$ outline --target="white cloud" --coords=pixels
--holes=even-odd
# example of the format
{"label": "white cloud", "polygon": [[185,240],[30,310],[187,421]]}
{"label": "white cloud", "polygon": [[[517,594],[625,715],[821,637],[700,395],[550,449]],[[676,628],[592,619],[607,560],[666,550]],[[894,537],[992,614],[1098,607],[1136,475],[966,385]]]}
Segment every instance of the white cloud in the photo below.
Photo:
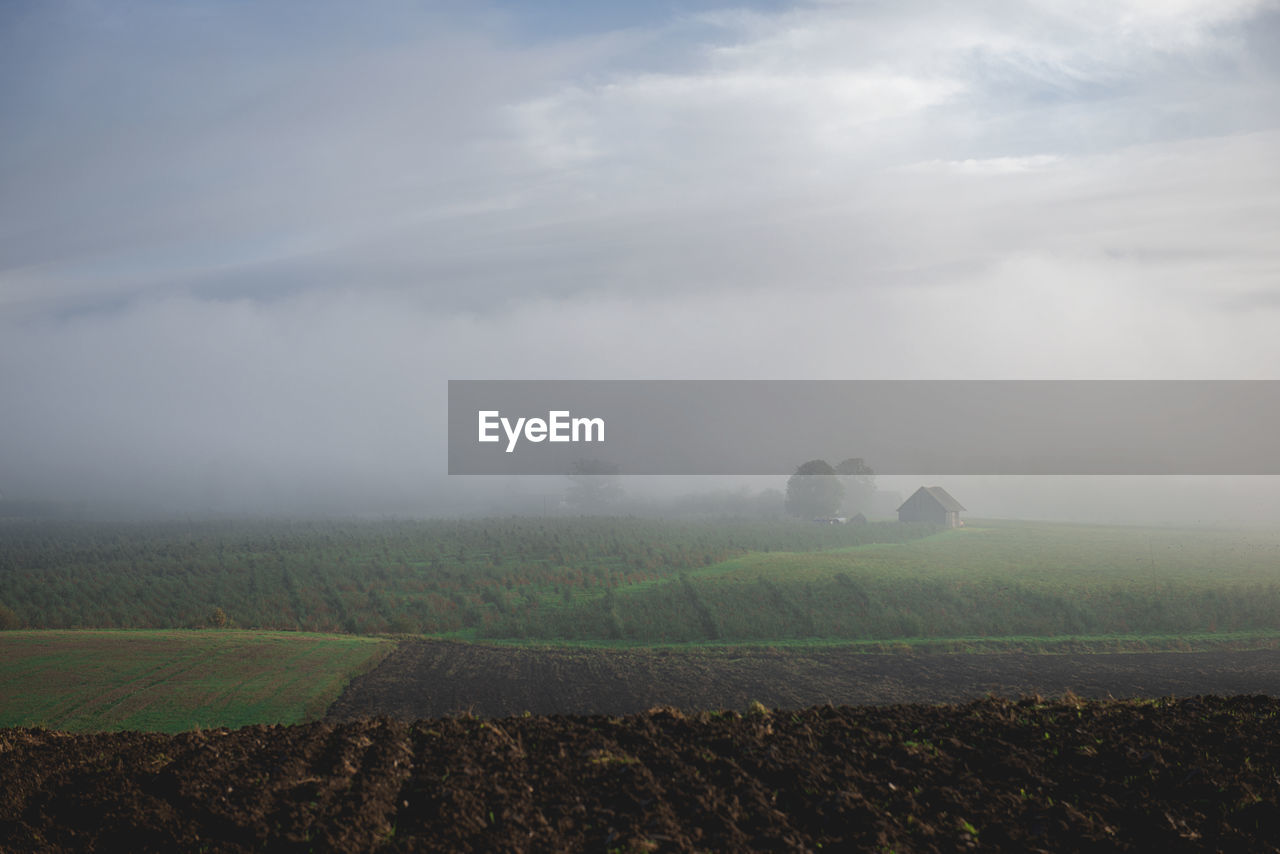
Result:
{"label": "white cloud", "polygon": [[1000,157],[976,159],[971,158],[959,161],[932,160],[903,167],[905,171],[932,172],[952,172],[975,175],[995,175],[1014,174],[1047,169],[1061,162],[1062,158],[1055,155],[1031,155],[1022,157]]}
{"label": "white cloud", "polygon": [[801,4],[775,13],[727,11],[561,42],[518,44],[483,18],[441,21],[402,9],[404,28],[375,19],[372,35],[327,7],[300,40],[250,26],[262,12],[216,12],[199,50],[155,50],[177,32],[159,6],[115,13],[134,25],[103,34],[71,12],[74,33],[50,25],[46,52],[27,50],[0,90],[14,106],[0,153],[0,394],[23,405],[4,407],[0,472],[57,470],[64,484],[93,471],[100,489],[145,468],[155,483],[199,465],[286,480],[307,471],[398,485],[440,466],[443,387],[448,377],[940,378],[1269,377],[1280,358],[1273,328],[1280,301],[1280,114],[1276,73],[1248,29],[1275,25],[1275,2],[992,3]]}

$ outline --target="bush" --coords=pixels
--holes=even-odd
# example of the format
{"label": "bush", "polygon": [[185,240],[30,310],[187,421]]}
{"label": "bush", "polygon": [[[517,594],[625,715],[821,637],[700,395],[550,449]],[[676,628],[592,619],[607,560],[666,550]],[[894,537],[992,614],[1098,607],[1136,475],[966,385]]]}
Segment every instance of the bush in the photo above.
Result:
{"label": "bush", "polygon": [[0,630],[10,630],[22,628],[23,622],[16,612],[7,606],[0,604]]}

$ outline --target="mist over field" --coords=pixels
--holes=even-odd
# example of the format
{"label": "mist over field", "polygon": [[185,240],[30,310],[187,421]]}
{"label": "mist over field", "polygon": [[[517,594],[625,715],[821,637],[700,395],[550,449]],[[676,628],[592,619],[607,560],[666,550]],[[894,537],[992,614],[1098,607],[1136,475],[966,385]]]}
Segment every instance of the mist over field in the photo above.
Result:
{"label": "mist over field", "polygon": [[[99,514],[446,514],[556,510],[565,481],[446,476],[446,381],[464,379],[1278,379],[1280,305],[1280,3],[1231,0],[970,3],[688,2],[582,5],[500,2],[380,5],[9,2],[0,11],[0,498],[65,503]],[[966,477],[944,483],[973,515],[1188,524],[1267,523],[1280,508],[1276,477],[1060,478]],[[622,479],[631,500],[717,490],[784,489],[785,479]],[[928,478],[881,477],[880,489],[907,495]]]}

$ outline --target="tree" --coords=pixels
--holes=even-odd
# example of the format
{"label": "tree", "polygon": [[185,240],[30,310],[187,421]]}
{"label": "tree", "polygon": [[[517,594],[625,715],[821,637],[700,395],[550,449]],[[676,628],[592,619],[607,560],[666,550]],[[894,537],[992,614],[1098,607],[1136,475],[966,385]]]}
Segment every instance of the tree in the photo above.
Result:
{"label": "tree", "polygon": [[812,460],[800,465],[787,482],[786,508],[789,515],[805,518],[832,516],[839,507],[844,494],[844,488],[832,467],[823,460]]}
{"label": "tree", "polygon": [[623,491],[618,481],[618,465],[594,459],[581,459],[574,462],[572,471],[568,476],[570,482],[565,499],[567,504],[583,512],[602,512],[621,498]]}
{"label": "tree", "polygon": [[23,622],[17,613],[6,605],[0,604],[0,630],[7,630],[18,629],[22,627]]}
{"label": "tree", "polygon": [[839,477],[844,489],[844,499],[843,508],[848,516],[861,512],[866,513],[871,509],[873,496],[876,490],[875,473],[861,458],[848,458],[835,467],[835,472]]}

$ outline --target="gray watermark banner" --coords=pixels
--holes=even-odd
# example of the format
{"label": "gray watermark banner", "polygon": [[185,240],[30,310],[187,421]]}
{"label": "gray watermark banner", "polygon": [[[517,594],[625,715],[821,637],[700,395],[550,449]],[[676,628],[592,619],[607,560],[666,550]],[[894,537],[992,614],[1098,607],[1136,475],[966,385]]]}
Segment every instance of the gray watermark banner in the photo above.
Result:
{"label": "gray watermark banner", "polygon": [[555,381],[455,380],[449,382],[449,474],[565,474],[585,470],[645,475],[789,475],[806,460],[861,458],[879,474],[922,475],[988,474],[993,475],[1280,475],[1280,381]]}

